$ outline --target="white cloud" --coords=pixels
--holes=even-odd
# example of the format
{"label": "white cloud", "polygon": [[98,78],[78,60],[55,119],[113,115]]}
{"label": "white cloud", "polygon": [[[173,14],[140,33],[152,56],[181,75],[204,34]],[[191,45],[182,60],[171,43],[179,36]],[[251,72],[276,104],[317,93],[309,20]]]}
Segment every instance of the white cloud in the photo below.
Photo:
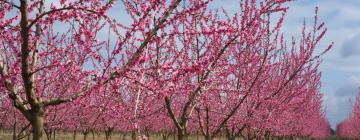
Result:
{"label": "white cloud", "polygon": [[360,34],[358,34],[348,39],[343,43],[341,52],[341,56],[345,58],[349,58],[348,57],[360,55]]}

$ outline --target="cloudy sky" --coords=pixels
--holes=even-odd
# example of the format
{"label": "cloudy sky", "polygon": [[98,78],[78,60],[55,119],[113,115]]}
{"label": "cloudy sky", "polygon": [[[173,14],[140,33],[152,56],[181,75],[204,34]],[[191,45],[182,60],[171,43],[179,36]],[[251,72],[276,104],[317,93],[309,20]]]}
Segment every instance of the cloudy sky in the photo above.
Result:
{"label": "cloudy sky", "polygon": [[360,86],[360,0],[298,0],[290,5],[290,10],[287,16],[284,32],[289,32],[298,33],[300,29],[303,19],[311,19],[313,16],[314,7],[319,6],[320,10],[319,14],[320,20],[324,21],[328,29],[328,33],[325,37],[322,43],[323,47],[333,41],[335,44],[332,50],[323,57],[323,61],[321,66],[322,76],[322,91],[324,94],[324,106],[329,120],[333,128],[335,128],[336,124],[345,119],[350,112],[354,103],[357,92]]}

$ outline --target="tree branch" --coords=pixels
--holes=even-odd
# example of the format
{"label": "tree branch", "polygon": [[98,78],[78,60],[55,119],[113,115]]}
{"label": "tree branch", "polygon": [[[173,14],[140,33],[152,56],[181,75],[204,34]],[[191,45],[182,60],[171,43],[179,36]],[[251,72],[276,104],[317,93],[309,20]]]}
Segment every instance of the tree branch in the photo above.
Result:
{"label": "tree branch", "polygon": [[207,133],[206,133],[202,124],[202,122],[200,110],[199,108],[194,109],[196,110],[197,114],[197,116],[200,128],[201,132],[204,136],[207,136]]}
{"label": "tree branch", "polygon": [[21,18],[20,22],[21,32],[21,75],[23,80],[23,84],[24,84],[27,101],[29,102],[31,106],[35,106],[36,105],[38,101],[35,95],[34,84],[34,82],[31,75],[32,75],[30,70],[29,63],[29,59],[28,59],[30,54],[29,43],[29,36],[30,36],[28,28],[27,29],[28,23],[28,4],[26,0],[21,0],[20,3],[21,3],[20,8]]}
{"label": "tree branch", "polygon": [[165,98],[165,101],[166,107],[171,118],[176,126],[178,130],[182,130],[183,129],[181,125],[180,126],[179,122],[175,116],[175,115],[171,107],[171,104],[169,99],[167,95]]}
{"label": "tree branch", "polygon": [[[34,50],[32,58],[32,62],[31,65],[32,69],[36,69],[35,68],[38,62],[38,49],[40,41],[39,39],[41,35],[41,28],[39,24],[36,24],[35,35],[36,41],[35,39],[34,46],[35,47]],[[40,3],[40,5],[38,9],[39,10],[39,14],[42,14],[44,11],[44,0],[41,0]],[[32,77],[31,76],[33,82],[35,80],[35,76],[34,72],[31,73]]]}
{"label": "tree branch", "polygon": [[70,7],[65,7],[57,9],[54,9],[43,13],[36,17],[28,26],[29,29],[39,21],[39,20],[45,16],[46,16],[50,14],[52,14],[56,12],[67,10],[81,10],[89,12],[94,14],[98,14],[97,12],[92,10],[81,8],[76,8],[73,6],[68,6]]}
{"label": "tree branch", "polygon": [[126,64],[121,72],[119,72],[117,71],[111,74],[109,79],[105,80],[104,83],[105,83],[118,77],[125,72],[131,67],[136,64],[136,60],[139,58],[146,47],[153,37],[154,36],[155,36],[157,32],[163,25],[167,20],[167,19],[170,15],[176,8],[182,0],[177,0],[174,4],[169,7],[169,10],[164,13],[164,15],[154,27],[154,29],[153,29],[149,32],[148,33],[145,39],[140,46],[132,56]]}
{"label": "tree branch", "polygon": [[216,129],[213,134],[214,135],[216,135],[221,132],[220,131],[225,125],[230,118],[236,113],[238,109],[242,104],[250,93],[255,85],[256,81],[258,81],[258,80],[260,76],[265,63],[268,55],[268,51],[266,51],[260,67],[257,73],[255,78],[252,82],[250,87],[247,91],[245,95],[241,100],[231,111],[227,116]]}
{"label": "tree branch", "polygon": [[70,97],[66,98],[61,97],[57,98],[54,98],[47,100],[42,101],[42,102],[45,108],[47,106],[52,106],[57,105],[63,103],[70,102],[76,99],[82,95],[81,93],[78,93]]}
{"label": "tree branch", "polygon": [[17,93],[17,91],[15,87],[11,82],[3,78],[7,77],[7,71],[5,70],[4,63],[1,53],[0,55],[0,75],[2,79],[3,77],[2,81],[3,81],[6,88],[10,93],[8,94],[9,98],[13,100],[14,106],[20,110],[25,116],[25,117],[29,118],[30,116],[29,112],[28,114],[28,109],[24,104],[24,102],[22,98]]}
{"label": "tree branch", "polygon": [[5,0],[1,0],[0,2],[2,2],[6,4],[8,4],[18,9],[20,9],[20,6],[17,5],[11,2],[9,2]]}

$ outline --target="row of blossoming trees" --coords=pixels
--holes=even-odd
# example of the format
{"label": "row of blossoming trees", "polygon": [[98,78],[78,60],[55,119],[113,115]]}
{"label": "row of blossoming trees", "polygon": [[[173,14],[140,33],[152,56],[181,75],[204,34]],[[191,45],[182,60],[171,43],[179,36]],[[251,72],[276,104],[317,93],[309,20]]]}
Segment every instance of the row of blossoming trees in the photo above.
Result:
{"label": "row of blossoming trees", "polygon": [[[237,11],[230,13],[225,9],[209,9],[217,1],[207,0],[123,0],[118,2],[114,0],[103,1],[93,0],[61,0],[53,3],[43,0],[0,0],[0,106],[1,128],[14,129],[14,138],[27,136],[26,132],[31,132],[34,140],[42,139],[59,130],[87,133],[97,131],[105,132],[108,138],[112,132],[154,133],[169,134],[176,134],[179,140],[184,139],[190,134],[201,134],[208,140],[222,135],[230,139],[241,137],[246,139],[278,137],[323,137],[328,136],[330,127],[324,116],[321,105],[322,99],[319,67],[321,55],[330,49],[331,45],[327,48],[319,48],[319,43],[326,31],[322,23],[318,23],[317,14],[310,29],[305,23],[298,39],[287,41],[281,31],[285,15],[288,9],[285,5],[292,0],[240,0]],[[324,50],[318,54],[314,50]]]}
{"label": "row of blossoming trees", "polygon": [[360,94],[359,92],[355,102],[354,107],[352,111],[348,117],[343,121],[339,124],[337,126],[336,130],[336,134],[342,137],[348,138],[357,139],[360,137],[360,100]]}

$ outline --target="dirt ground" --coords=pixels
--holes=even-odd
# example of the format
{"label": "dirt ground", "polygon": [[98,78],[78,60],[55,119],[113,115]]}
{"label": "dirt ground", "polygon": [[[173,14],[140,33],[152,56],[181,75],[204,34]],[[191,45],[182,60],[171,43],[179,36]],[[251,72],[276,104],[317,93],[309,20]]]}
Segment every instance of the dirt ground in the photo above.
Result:
{"label": "dirt ground", "polygon": [[[105,134],[103,133],[94,133],[94,135],[91,133],[88,134],[85,139],[83,134],[79,133],[76,134],[74,139],[74,133],[58,132],[55,134],[55,138],[52,136],[49,140],[106,140]],[[126,134],[114,133],[113,135],[112,133],[110,140],[132,140],[131,134]],[[11,131],[8,131],[0,130],[0,140],[13,140],[13,135]],[[150,135],[150,138],[147,140],[163,140],[162,136],[159,134],[152,134],[154,135]],[[203,137],[200,135],[197,135],[193,136],[189,136],[189,140],[203,140]],[[23,140],[31,140],[31,136],[28,136],[22,139]],[[166,140],[173,140],[175,139],[173,135],[172,136],[168,136],[170,137]],[[225,138],[216,138],[218,139],[213,139],[216,140],[225,140]],[[141,138],[137,138],[140,140],[141,140]]]}
{"label": "dirt ground", "polygon": [[[105,134],[103,133],[94,133],[94,135],[91,133],[89,133],[84,139],[84,135],[80,133],[76,133],[75,138],[73,133],[61,132],[57,132],[55,135],[55,139],[53,135],[49,140],[106,140]],[[110,140],[132,140],[131,135],[132,134],[125,134],[115,133],[111,136]],[[13,140],[13,135],[11,131],[4,130],[0,130],[0,140]],[[147,140],[163,140],[162,136],[159,134],[152,134],[154,135],[150,135],[150,138]],[[193,135],[188,137],[189,140],[204,140],[202,136],[200,135]],[[346,140],[335,136],[334,136],[321,140]],[[31,140],[31,136],[27,136],[22,139],[23,140]],[[175,140],[175,138],[172,134],[167,140]],[[227,140],[224,138],[217,138],[213,140]],[[138,140],[141,140],[141,138],[138,138]],[[241,140],[240,138],[236,140]]]}

